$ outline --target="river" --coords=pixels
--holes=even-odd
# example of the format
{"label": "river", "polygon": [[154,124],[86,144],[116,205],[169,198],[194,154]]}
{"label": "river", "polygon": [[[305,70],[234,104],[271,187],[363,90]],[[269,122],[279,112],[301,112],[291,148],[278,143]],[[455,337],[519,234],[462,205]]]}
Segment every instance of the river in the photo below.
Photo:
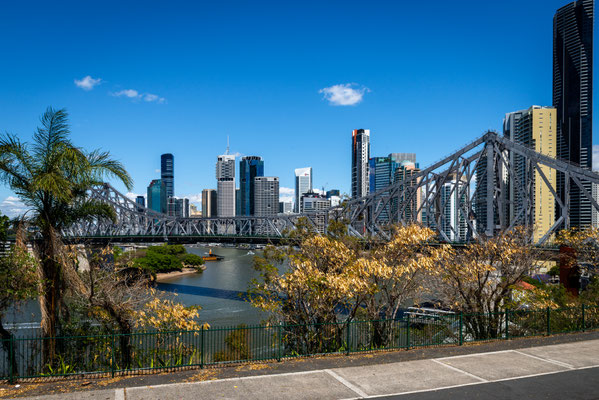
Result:
{"label": "river", "polygon": [[[243,298],[251,280],[260,276],[253,268],[252,264],[254,255],[248,254],[248,250],[219,247],[213,247],[213,253],[224,256],[224,260],[210,262],[206,262],[206,269],[200,274],[191,274],[164,279],[158,284],[157,288],[164,291],[177,293],[176,301],[186,305],[198,305],[202,307],[200,314],[200,321],[208,323],[212,326],[235,326],[242,323],[247,325],[258,324],[266,318],[265,314],[255,308]],[[209,247],[186,247],[189,253],[201,255],[207,255]]]}

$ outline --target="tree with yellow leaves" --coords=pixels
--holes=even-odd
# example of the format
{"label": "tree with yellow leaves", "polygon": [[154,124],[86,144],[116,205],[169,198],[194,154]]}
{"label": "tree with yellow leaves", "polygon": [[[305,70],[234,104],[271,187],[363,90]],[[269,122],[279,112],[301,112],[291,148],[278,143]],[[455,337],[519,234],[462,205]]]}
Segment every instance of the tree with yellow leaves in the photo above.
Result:
{"label": "tree with yellow leaves", "polygon": [[535,261],[535,252],[529,242],[529,232],[521,226],[491,238],[482,238],[480,242],[472,243],[462,250],[451,250],[446,253],[437,284],[437,288],[446,305],[453,309],[464,313],[464,323],[468,332],[476,339],[487,339],[499,337],[501,330],[502,310],[510,299],[513,286],[533,271]]}

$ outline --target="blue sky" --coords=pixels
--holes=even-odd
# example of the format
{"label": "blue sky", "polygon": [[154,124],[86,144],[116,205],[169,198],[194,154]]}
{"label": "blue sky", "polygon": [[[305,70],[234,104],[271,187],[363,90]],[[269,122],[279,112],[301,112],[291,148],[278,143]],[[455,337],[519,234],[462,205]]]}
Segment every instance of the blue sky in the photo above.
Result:
{"label": "blue sky", "polygon": [[[552,65],[552,20],[555,10],[568,2],[560,0],[503,1],[499,2],[465,1],[397,1],[205,2],[152,1],[2,2],[0,10],[0,129],[29,140],[45,107],[68,108],[74,142],[81,147],[106,149],[125,164],[135,180],[134,193],[144,193],[150,180],[159,177],[159,154],[169,151],[175,155],[175,195],[192,197],[205,188],[215,188],[215,161],[225,150],[228,134],[232,153],[263,156],[266,174],[280,177],[282,187],[293,188],[293,169],[312,165],[315,188],[350,190],[350,144],[352,128],[371,128],[371,157],[395,152],[415,152],[422,167],[452,152],[489,129],[500,130],[504,113],[536,105],[551,105]],[[7,214],[14,206],[9,189],[0,187],[0,209]]]}

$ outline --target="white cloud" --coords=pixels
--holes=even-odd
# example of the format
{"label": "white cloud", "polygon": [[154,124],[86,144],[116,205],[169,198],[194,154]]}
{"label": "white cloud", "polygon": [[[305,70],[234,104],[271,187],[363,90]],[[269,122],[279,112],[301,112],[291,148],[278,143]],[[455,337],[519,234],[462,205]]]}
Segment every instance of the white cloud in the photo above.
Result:
{"label": "white cloud", "polygon": [[191,194],[183,196],[183,198],[185,198],[189,199],[190,203],[193,203],[201,206],[202,198],[202,194],[200,193],[196,193],[198,194]]}
{"label": "white cloud", "polygon": [[126,97],[134,99],[137,99],[141,97],[141,96],[137,90],[131,89],[126,89],[118,92],[113,93],[114,96],[119,97]]}
{"label": "white cloud", "polygon": [[337,106],[344,106],[355,105],[362,101],[364,94],[370,91],[368,88],[359,86],[353,83],[348,83],[346,84],[339,84],[324,88],[319,91],[329,103],[329,104]]}
{"label": "white cloud", "polygon": [[294,196],[295,190],[292,188],[284,187],[280,187],[279,191],[280,197],[279,196],[279,201],[284,202],[293,202],[294,200]]}
{"label": "white cloud", "polygon": [[128,192],[127,194],[126,192],[126,197],[134,201],[136,200],[137,196],[143,196],[142,194],[132,193],[133,192]]}
{"label": "white cloud", "polygon": [[592,167],[593,171],[599,171],[599,145],[593,145],[592,151],[593,155],[593,165]]}
{"label": "white cloud", "polygon": [[144,101],[149,102],[156,102],[160,104],[162,104],[166,101],[165,100],[164,98],[154,94],[148,93],[147,93],[143,95],[143,97]]}
{"label": "white cloud", "polygon": [[86,76],[80,80],[75,79],[74,82],[76,86],[86,91],[90,91],[91,90],[96,86],[100,84],[102,80],[99,78],[95,79],[93,78],[89,75]]}
{"label": "white cloud", "polygon": [[163,104],[166,102],[166,99],[155,94],[149,93],[142,93],[134,89],[125,89],[117,92],[112,93],[113,96],[118,97],[124,97],[129,98],[135,101],[142,100],[146,102],[153,102]]}
{"label": "white cloud", "polygon": [[23,214],[30,209],[26,205],[21,202],[19,198],[14,196],[8,196],[5,200],[0,203],[0,210],[2,213],[10,218],[13,218]]}

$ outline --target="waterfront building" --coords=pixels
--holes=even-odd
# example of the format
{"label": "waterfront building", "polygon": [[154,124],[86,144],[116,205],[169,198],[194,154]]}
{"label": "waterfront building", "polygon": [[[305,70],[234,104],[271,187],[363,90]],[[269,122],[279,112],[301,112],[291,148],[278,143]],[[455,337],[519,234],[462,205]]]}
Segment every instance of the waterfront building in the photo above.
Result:
{"label": "waterfront building", "polygon": [[351,177],[352,191],[351,193],[353,198],[366,196],[369,192],[369,169],[370,147],[370,130],[360,129],[352,130],[352,168]]}
{"label": "waterfront building", "polygon": [[470,190],[464,175],[459,181],[454,174],[451,180],[445,182],[442,186],[434,208],[440,211],[443,215],[440,228],[445,235],[445,238],[452,242],[464,242],[468,241],[467,206]]}
{"label": "waterfront building", "polygon": [[[308,213],[315,213],[319,211],[323,211],[329,209],[331,205],[331,200],[326,198],[326,196],[322,194],[312,191],[303,194],[301,199],[303,212]],[[322,212],[309,217],[311,218],[309,219],[315,223],[316,229],[319,233],[324,233],[326,229],[326,214]]]}
{"label": "waterfront building", "polygon": [[306,167],[302,168],[295,169],[295,213],[302,213],[302,196],[306,193],[312,191],[312,167]]}
{"label": "waterfront building", "polygon": [[217,191],[213,189],[204,189],[202,192],[202,217],[217,217]]}
{"label": "waterfront building", "polygon": [[189,199],[183,198],[169,197],[167,203],[167,215],[172,217],[181,218],[188,218],[190,215],[190,208]]}
{"label": "waterfront building", "polygon": [[166,213],[167,200],[166,197],[166,189],[164,184],[161,179],[152,180],[147,189],[147,196],[148,208],[160,213]]}
{"label": "waterfront building", "polygon": [[286,214],[293,213],[293,202],[289,201],[280,201],[279,204],[279,213]]}
{"label": "waterfront building", "polygon": [[333,189],[326,191],[326,197],[328,198],[332,198],[330,197],[334,196],[340,197],[340,190],[338,189]]}
{"label": "waterfront building", "polygon": [[217,213],[219,217],[235,217],[236,205],[235,199],[236,195],[235,174],[235,156],[233,155],[226,154],[218,156],[216,167],[217,191]]}
{"label": "waterfront building", "polygon": [[174,157],[171,153],[166,153],[161,155],[161,178],[165,186],[166,194],[167,198],[175,196],[174,183]]}
{"label": "waterfront building", "polygon": [[239,161],[240,199],[240,211],[239,215],[248,215],[246,216],[254,215],[254,178],[264,176],[264,162],[260,156],[245,156]]}
{"label": "waterfront building", "polygon": [[238,188],[236,188],[235,193],[235,215],[237,216],[242,215],[241,212],[241,202],[240,189]]}
{"label": "waterfront building", "polygon": [[[547,166],[538,165],[552,188],[549,188],[538,171],[534,171],[533,182],[533,198],[523,193],[521,188],[526,188],[527,184],[526,167],[524,157],[513,152],[508,152],[507,155],[514,170],[513,185],[509,183],[508,171],[504,168],[501,178],[508,186],[505,203],[506,209],[500,211],[507,217],[501,225],[506,227],[512,224],[529,226],[534,229],[533,240],[537,241],[542,238],[543,232],[548,232],[555,222],[556,210],[556,204],[552,191],[556,189],[557,178],[555,170]],[[557,149],[556,124],[556,109],[552,107],[533,106],[526,110],[522,110],[506,114],[504,121],[504,136],[539,153],[555,158]],[[525,216],[530,207],[530,217]]]}
{"label": "waterfront building", "polygon": [[137,210],[141,212],[145,206],[145,197],[141,195],[138,195],[136,198],[135,202],[140,206]]}
{"label": "waterfront building", "polygon": [[392,211],[393,215],[397,215],[399,220],[418,222],[422,222],[422,212],[420,207],[422,196],[422,191],[418,188],[421,178],[416,176],[420,171],[413,162],[403,161],[398,167],[394,174],[394,182],[403,182],[399,188],[399,193],[404,193],[398,197],[397,202],[392,202]]}
{"label": "waterfront building", "polygon": [[[556,109],[557,115],[556,135],[557,139],[557,157],[579,165],[588,170],[592,170],[592,94],[594,0],[578,0],[561,7],[555,14],[553,21],[553,105]],[[576,185],[571,182],[569,202],[570,208],[570,226],[581,228],[591,225],[592,215],[591,202]],[[558,193],[563,199],[565,190],[564,174],[559,173],[557,181]],[[589,194],[593,187],[589,181],[583,184]]]}
{"label": "waterfront building", "polygon": [[259,216],[275,216],[279,211],[279,177],[270,177],[258,176],[253,179],[254,188],[254,199],[255,211],[254,215]]}

